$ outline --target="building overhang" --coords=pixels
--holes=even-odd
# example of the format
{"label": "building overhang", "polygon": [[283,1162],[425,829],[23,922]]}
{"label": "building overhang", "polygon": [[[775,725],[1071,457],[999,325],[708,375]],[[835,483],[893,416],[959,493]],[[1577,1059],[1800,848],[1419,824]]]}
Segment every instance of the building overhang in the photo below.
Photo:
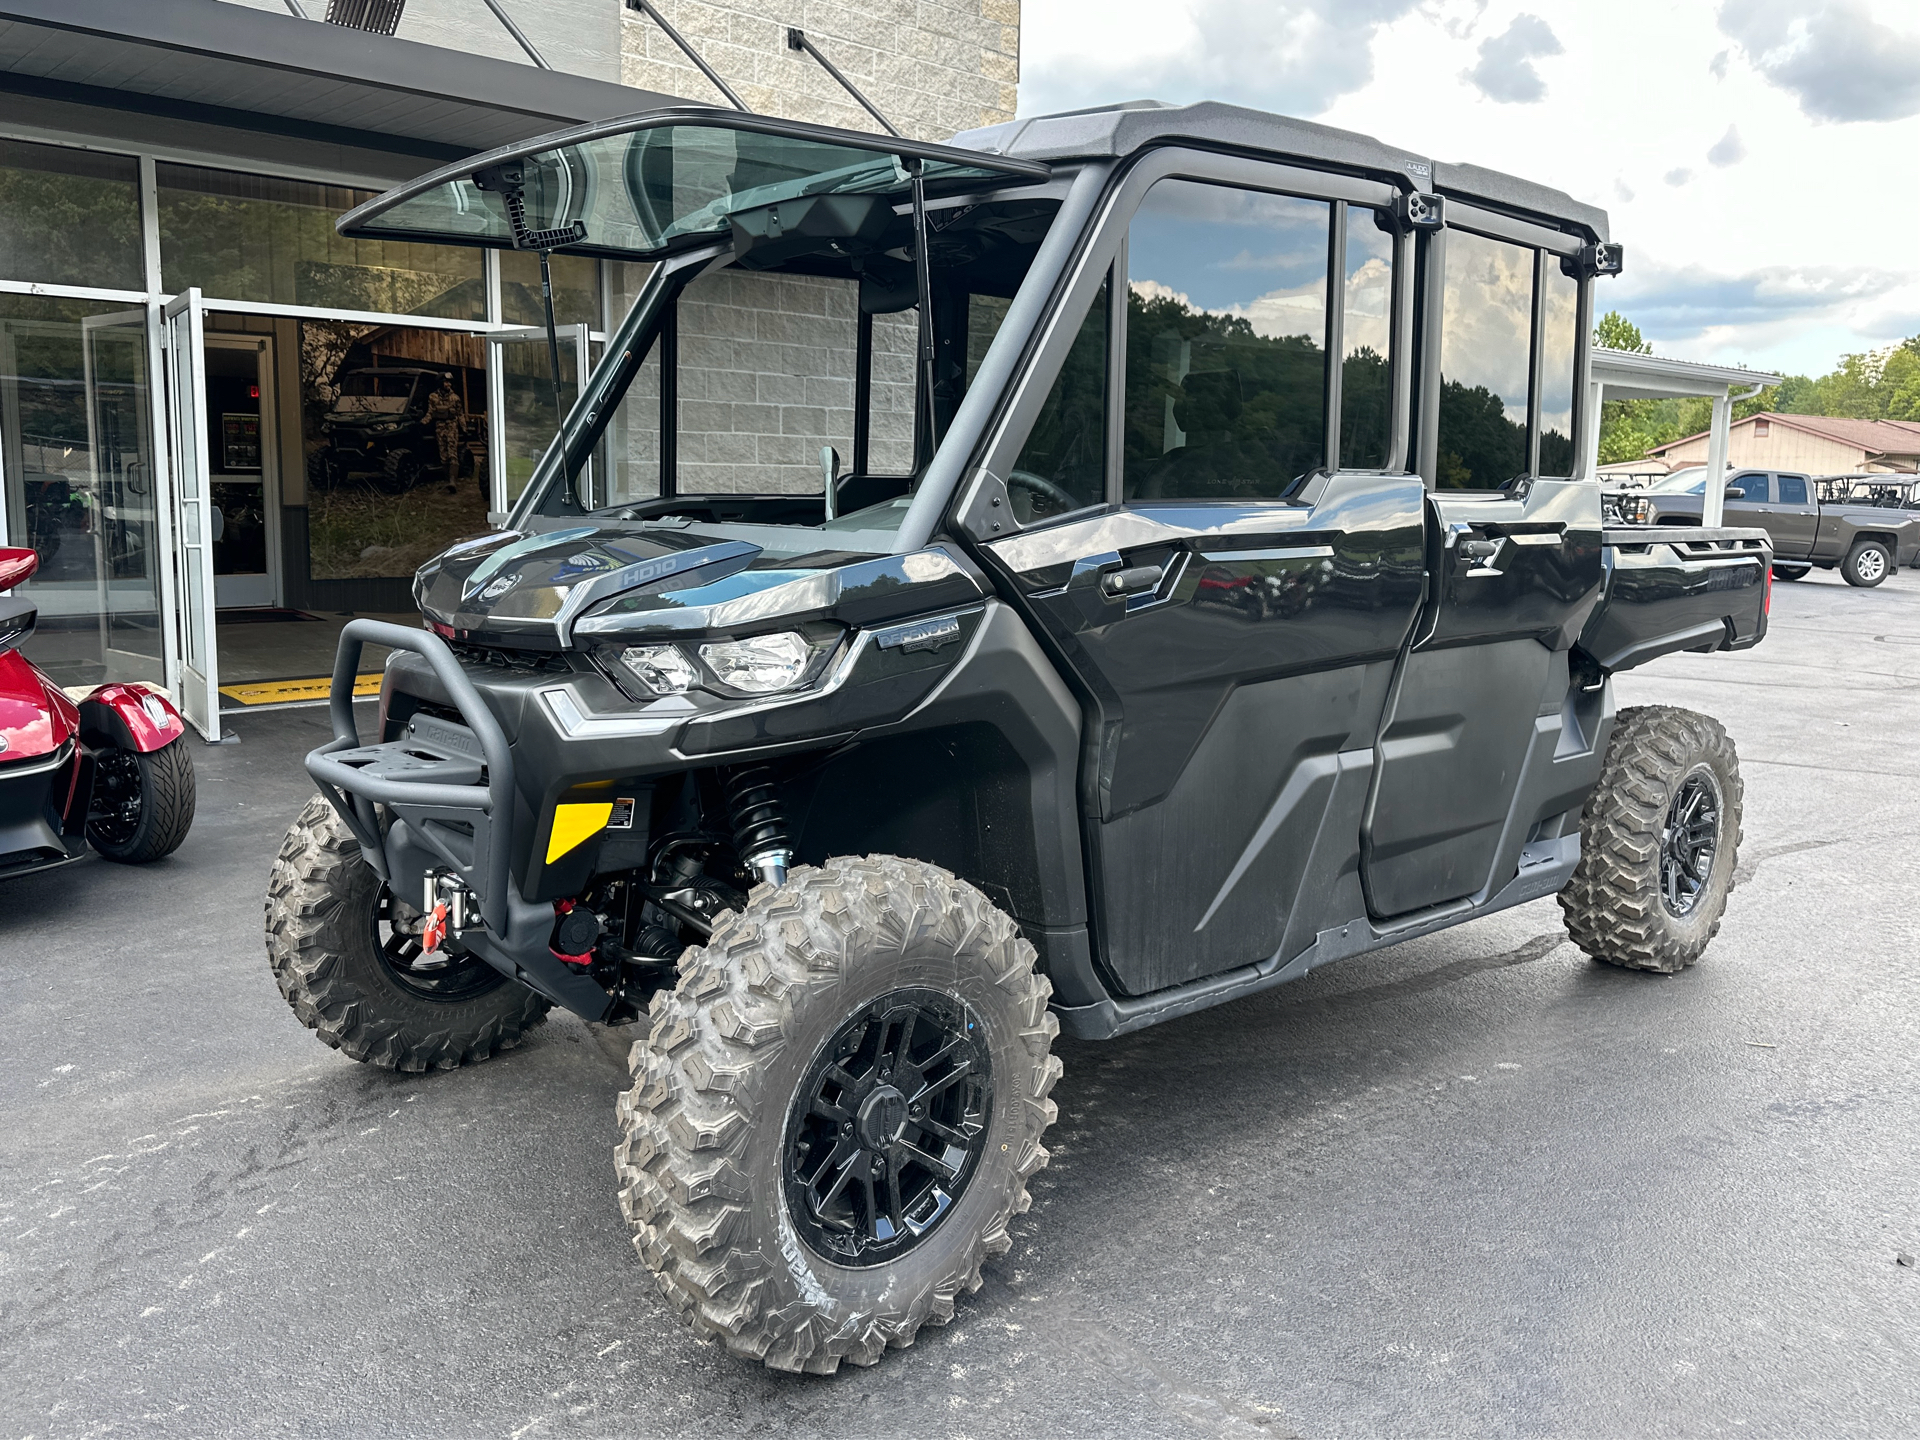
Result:
{"label": "building overhang", "polygon": [[684,102],[677,97],[213,0],[0,0],[0,93],[125,111],[444,162],[570,125]]}
{"label": "building overhang", "polygon": [[1736,391],[1752,391],[1781,384],[1783,377],[1735,367],[1717,366],[1595,346],[1591,352],[1589,379],[1605,387],[1606,399],[1655,399],[1690,396],[1720,398]]}

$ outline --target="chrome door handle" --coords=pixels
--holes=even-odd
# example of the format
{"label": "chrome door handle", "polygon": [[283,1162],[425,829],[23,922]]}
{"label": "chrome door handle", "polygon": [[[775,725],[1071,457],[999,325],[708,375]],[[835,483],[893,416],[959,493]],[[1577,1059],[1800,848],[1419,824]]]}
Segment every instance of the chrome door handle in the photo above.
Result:
{"label": "chrome door handle", "polygon": [[1145,565],[1110,571],[1102,576],[1101,587],[1106,594],[1117,597],[1155,589],[1163,579],[1164,569],[1159,565]]}

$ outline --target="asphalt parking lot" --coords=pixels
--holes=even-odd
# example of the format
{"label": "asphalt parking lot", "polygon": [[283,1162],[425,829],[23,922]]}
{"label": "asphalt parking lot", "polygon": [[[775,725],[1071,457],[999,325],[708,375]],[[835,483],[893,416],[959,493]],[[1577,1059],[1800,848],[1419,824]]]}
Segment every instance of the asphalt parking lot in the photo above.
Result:
{"label": "asphalt parking lot", "polygon": [[323,735],[318,710],[243,717],[240,745],[199,750],[200,820],[177,857],[141,872],[92,861],[0,890],[0,1436],[557,1435],[1001,1436],[1884,1435],[1920,1433],[1920,1271],[1895,1262],[1920,1250],[1920,927],[1911,898],[1920,828],[1920,572],[1863,592],[1824,574],[1776,588],[1771,636],[1745,656],[1675,656],[1622,680],[1621,702],[1684,704],[1719,716],[1737,741],[1747,786],[1741,873],[1721,935],[1700,967],[1671,980],[1596,967],[1571,947],[1550,900],[1324,970],[1282,990],[1101,1046],[1066,1042],[1053,1154],[1015,1244],[950,1326],[868,1368],[825,1378],[770,1375],[697,1343],[668,1312],[627,1240],[612,1180],[613,1110],[629,1038],[557,1015],[520,1050],[461,1073],[405,1078],[360,1067],[321,1047],[282,1002],[262,958],[260,897],[278,838],[309,792],[296,756]]}

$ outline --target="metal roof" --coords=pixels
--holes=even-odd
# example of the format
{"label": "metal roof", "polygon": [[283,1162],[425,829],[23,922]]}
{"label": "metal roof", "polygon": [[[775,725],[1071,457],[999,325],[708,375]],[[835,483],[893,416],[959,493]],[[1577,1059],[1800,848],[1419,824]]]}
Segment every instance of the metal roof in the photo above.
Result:
{"label": "metal roof", "polygon": [[1149,99],[1110,106],[1023,119],[960,133],[949,143],[1025,158],[1056,160],[1122,157],[1152,145],[1182,142],[1300,159],[1312,164],[1364,171],[1398,179],[1401,184],[1583,228],[1600,242],[1609,239],[1607,212],[1574,200],[1564,192],[1472,165],[1438,162],[1358,133],[1215,101],[1177,107]]}
{"label": "metal roof", "polygon": [[682,102],[677,97],[212,0],[0,0],[0,91],[90,104],[436,159],[451,159],[572,124]]}
{"label": "metal roof", "polygon": [[1784,377],[1736,367],[1718,366],[1596,346],[1591,351],[1590,380],[1605,385],[1608,399],[1656,399],[1677,396],[1721,396],[1736,388],[1778,386]]}

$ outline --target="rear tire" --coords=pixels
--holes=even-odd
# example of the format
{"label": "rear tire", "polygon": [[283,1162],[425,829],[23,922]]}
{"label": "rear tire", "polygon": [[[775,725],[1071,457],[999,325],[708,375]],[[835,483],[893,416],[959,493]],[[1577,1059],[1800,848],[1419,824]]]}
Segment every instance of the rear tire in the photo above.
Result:
{"label": "rear tire", "polygon": [[1876,541],[1860,541],[1855,544],[1840,567],[1843,577],[1849,585],[1865,588],[1876,586],[1883,582],[1892,569],[1892,557],[1886,546]]}
{"label": "rear tire", "polygon": [[1733,883],[1741,832],[1742,787],[1734,745],[1718,722],[1704,715],[1667,706],[1646,706],[1620,711],[1599,782],[1587,801],[1582,817],[1580,862],[1559,898],[1571,938],[1590,957],[1616,966],[1674,974],[1696,962],[1718,930]]}
{"label": "rear tire", "polygon": [[91,809],[94,815],[87,827],[88,840],[103,857],[122,864],[146,864],[176,851],[191,827],[196,808],[196,777],[184,739],[177,739],[156,751],[145,753],[112,747],[95,754],[95,778]]}
{"label": "rear tire", "polygon": [[1772,574],[1775,581],[1792,582],[1803,579],[1809,572],[1811,567],[1804,565],[1789,565],[1775,564],[1772,568]]}
{"label": "rear tire", "polygon": [[266,937],[269,961],[280,990],[299,1018],[327,1044],[353,1059],[387,1069],[416,1072],[475,1063],[518,1044],[527,1031],[544,1020],[550,1002],[471,955],[455,959],[442,970],[410,973],[399,963],[409,958],[409,946],[393,932],[381,935],[381,910],[393,903],[339,816],[324,799],[315,796],[292,826],[271,872],[266,901]]}
{"label": "rear tire", "polygon": [[616,1168],[635,1245],[668,1300],[700,1334],[778,1370],[832,1373],[843,1360],[869,1366],[886,1350],[910,1345],[922,1324],[947,1324],[959,1293],[980,1288],[982,1261],[1010,1250],[1009,1218],[1028,1209],[1026,1182],[1049,1158],[1039,1140],[1058,1112],[1048,1096],[1062,1069],[1049,1050],[1059,1025],[1047,1009],[1051,987],[1013,921],[972,887],[930,864],[877,855],[794,869],[783,888],[756,887],[745,910],[723,918],[707,945],[684,954],[677,987],[654,997],[649,1035],[632,1047],[633,1090],[620,1097]]}

